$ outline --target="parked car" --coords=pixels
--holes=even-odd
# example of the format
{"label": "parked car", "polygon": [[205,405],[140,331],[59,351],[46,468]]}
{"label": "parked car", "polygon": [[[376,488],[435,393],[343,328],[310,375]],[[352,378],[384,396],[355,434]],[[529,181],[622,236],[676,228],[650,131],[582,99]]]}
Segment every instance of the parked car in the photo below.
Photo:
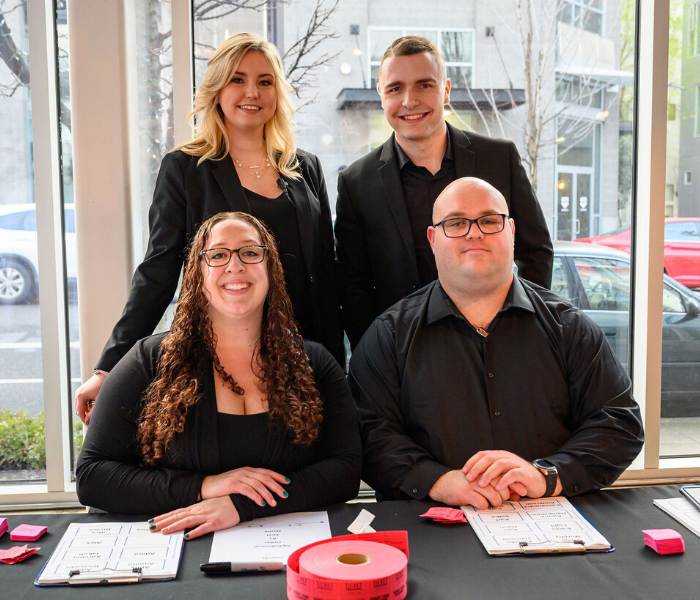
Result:
{"label": "parked car", "polygon": [[[16,204],[12,205],[0,205],[0,304],[11,304],[28,303],[38,299],[38,261],[36,215],[36,206],[32,204]],[[67,272],[68,280],[74,280],[77,276],[77,267],[74,210],[73,205],[65,205],[65,237]]]}
{"label": "parked car", "polygon": [[[691,288],[700,288],[700,218],[666,218],[664,232],[664,268],[666,273],[675,280]],[[624,227],[602,235],[577,239],[577,242],[598,244],[618,249],[630,253],[631,239],[630,227]]]}
{"label": "parked car", "polygon": [[[629,357],[630,259],[627,253],[611,248],[576,242],[555,241],[552,291],[580,308],[601,327],[619,360],[627,368]],[[679,417],[700,416],[700,298],[689,289],[664,274],[661,417]]]}

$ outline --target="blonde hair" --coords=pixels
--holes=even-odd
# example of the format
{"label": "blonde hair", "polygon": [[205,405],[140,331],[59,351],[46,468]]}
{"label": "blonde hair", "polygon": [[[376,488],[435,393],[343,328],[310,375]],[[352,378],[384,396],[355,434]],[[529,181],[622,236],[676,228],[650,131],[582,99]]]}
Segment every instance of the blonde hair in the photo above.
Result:
{"label": "blonde hair", "polygon": [[257,35],[243,32],[233,35],[219,45],[207,63],[207,69],[194,100],[194,107],[187,117],[194,122],[194,139],[175,148],[194,156],[200,156],[199,164],[208,159],[221,160],[230,153],[230,145],[221,109],[218,102],[219,92],[230,82],[242,59],[250,51],[260,52],[272,66],[277,94],[277,104],[275,112],[265,125],[263,134],[267,155],[272,166],[285,176],[296,179],[301,178],[297,170],[299,165],[294,138],[294,107],[287,94],[293,88],[286,80],[281,58],[275,46]]}
{"label": "blonde hair", "polygon": [[447,80],[447,74],[444,60],[434,43],[426,38],[418,36],[404,36],[393,41],[384,54],[381,61],[379,69],[378,80],[381,73],[383,64],[387,58],[398,56],[404,56],[422,53],[427,53],[433,56],[436,60],[440,70],[443,79]]}

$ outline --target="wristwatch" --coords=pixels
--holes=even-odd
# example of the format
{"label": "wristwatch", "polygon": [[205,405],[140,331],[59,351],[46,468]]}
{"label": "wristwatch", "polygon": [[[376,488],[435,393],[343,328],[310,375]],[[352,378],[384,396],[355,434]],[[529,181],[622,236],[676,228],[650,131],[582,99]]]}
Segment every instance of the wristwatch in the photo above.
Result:
{"label": "wristwatch", "polygon": [[546,491],[542,497],[549,497],[553,495],[557,486],[558,476],[558,472],[555,466],[547,460],[541,459],[536,459],[531,463],[538,471],[544,475],[546,483]]}

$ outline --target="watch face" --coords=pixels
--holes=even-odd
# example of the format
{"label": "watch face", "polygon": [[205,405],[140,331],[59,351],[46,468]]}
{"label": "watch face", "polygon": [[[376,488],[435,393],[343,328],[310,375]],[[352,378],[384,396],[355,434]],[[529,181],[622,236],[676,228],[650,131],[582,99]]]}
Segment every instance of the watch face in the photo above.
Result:
{"label": "watch face", "polygon": [[546,460],[537,459],[532,462],[534,466],[547,474],[553,474],[557,473],[557,468]]}

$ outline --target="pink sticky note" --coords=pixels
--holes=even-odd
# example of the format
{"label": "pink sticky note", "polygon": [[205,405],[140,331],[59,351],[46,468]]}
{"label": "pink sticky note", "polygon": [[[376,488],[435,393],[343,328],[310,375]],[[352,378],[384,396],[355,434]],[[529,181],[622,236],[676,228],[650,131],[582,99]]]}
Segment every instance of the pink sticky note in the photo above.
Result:
{"label": "pink sticky note", "polygon": [[645,537],[645,544],[660,554],[668,554],[684,552],[685,548],[682,536],[674,530],[670,529],[654,529],[641,531]]}
{"label": "pink sticky note", "polygon": [[25,524],[21,524],[10,532],[10,539],[14,541],[37,541],[48,530],[47,526],[37,526]]}
{"label": "pink sticky note", "polygon": [[0,536],[2,536],[8,529],[7,519],[5,518],[0,518]]}

